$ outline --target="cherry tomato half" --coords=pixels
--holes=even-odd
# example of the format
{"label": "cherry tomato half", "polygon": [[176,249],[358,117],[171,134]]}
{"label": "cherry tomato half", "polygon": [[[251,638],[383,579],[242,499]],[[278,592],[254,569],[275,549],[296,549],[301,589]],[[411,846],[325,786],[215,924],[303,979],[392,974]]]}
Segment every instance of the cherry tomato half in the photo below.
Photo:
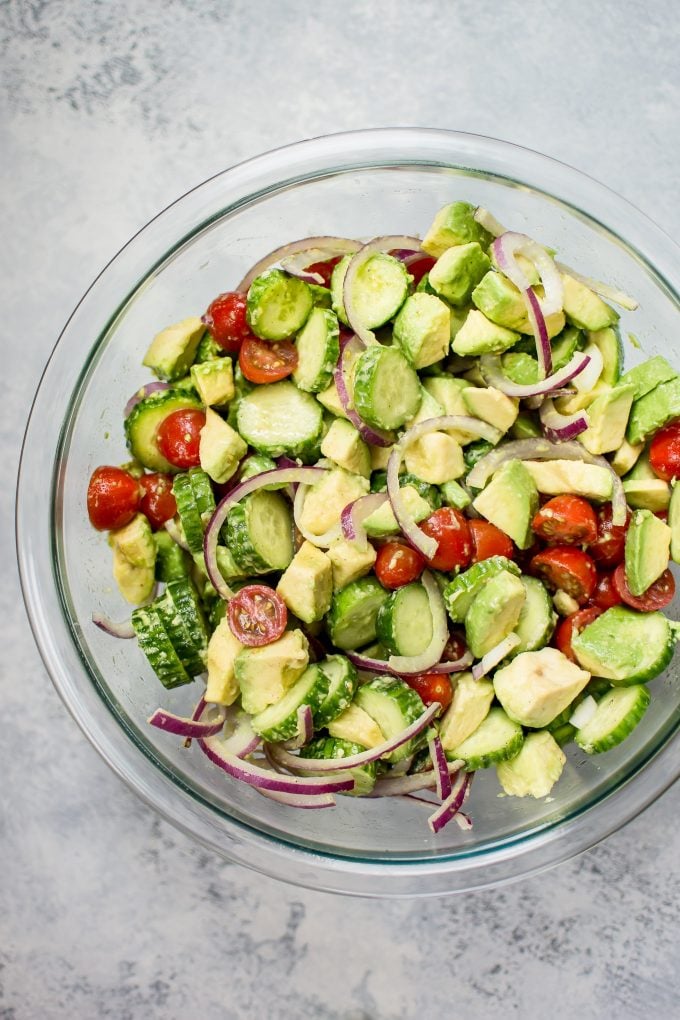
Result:
{"label": "cherry tomato half", "polygon": [[176,501],[172,489],[172,478],[168,475],[160,473],[144,474],[139,480],[142,491],[140,509],[146,516],[154,529],[158,529],[163,526],[166,521],[174,517],[177,512]]}
{"label": "cherry tomato half", "polygon": [[255,338],[248,338],[243,342],[239,354],[239,364],[242,372],[246,379],[256,384],[265,384],[281,380],[292,374],[298,363],[298,354],[294,344],[289,341],[282,341],[273,343]]}
{"label": "cherry tomato half", "polygon": [[323,285],[328,288],[330,287],[331,278],[333,270],[337,264],[341,261],[342,256],[337,256],[326,260],[313,263],[305,267],[305,272],[312,274],[312,273],[320,275],[323,279]]}
{"label": "cherry tomato half", "polygon": [[252,335],[246,319],[246,295],[239,292],[226,292],[221,294],[211,302],[202,319],[217,344],[229,353],[237,353],[244,339]]}
{"label": "cherry tomato half", "polygon": [[228,603],[228,616],[230,629],[242,644],[252,647],[265,645],[276,641],[284,632],[287,621],[287,607],[278,594],[267,585],[256,584],[244,586]]}
{"label": "cherry tomato half", "polygon": [[112,530],[123,527],[131,521],[139,508],[141,493],[138,480],[121,468],[110,466],[99,466],[93,473],[88,484],[87,499],[88,515],[92,526],[98,530]]}
{"label": "cherry tomato half", "polygon": [[592,599],[592,603],[603,611],[621,603],[622,599],[615,586],[612,574],[604,574],[599,577]]}
{"label": "cherry tomato half", "polygon": [[578,611],[565,618],[559,625],[555,633],[555,645],[565,656],[573,661],[577,662],[572,646],[573,639],[602,613],[603,609],[593,606]]}
{"label": "cherry tomato half", "polygon": [[597,571],[591,556],[579,549],[568,546],[554,546],[539,553],[531,559],[530,572],[539,577],[553,590],[561,589],[582,605],[589,601],[595,589],[597,578]]}
{"label": "cherry tomato half", "polygon": [[413,278],[416,287],[423,277],[431,270],[437,260],[431,256],[423,255],[408,262],[407,267],[408,272]]}
{"label": "cherry tomato half", "polygon": [[468,524],[472,539],[473,550],[472,561],[474,563],[499,555],[510,559],[514,558],[514,547],[511,539],[497,527],[489,522],[479,519],[471,519]]}
{"label": "cherry tomato half", "polygon": [[653,470],[658,477],[667,481],[680,477],[680,419],[676,419],[658,431],[652,439],[649,450],[649,461]]}
{"label": "cherry tomato half", "polygon": [[597,520],[595,512],[589,503],[581,497],[570,495],[559,495],[546,502],[533,518],[532,529],[540,537],[547,542],[557,544],[578,545],[589,544],[597,539]]}
{"label": "cherry tomato half", "polygon": [[206,416],[204,412],[196,409],[180,409],[169,414],[159,425],[156,436],[156,440],[159,451],[170,463],[179,468],[186,469],[200,465],[199,445],[201,429],[205,426]]}
{"label": "cherry tomato half", "polygon": [[452,700],[453,692],[451,682],[447,675],[435,672],[420,675],[404,677],[408,685],[417,692],[424,704],[428,706],[438,701],[442,707],[442,712],[448,708]]}
{"label": "cherry tomato half", "polygon": [[598,565],[606,569],[616,567],[624,559],[626,533],[631,513],[627,513],[626,524],[614,526],[612,522],[612,510],[611,503],[606,503],[599,509],[597,517],[597,538],[589,547],[589,553]]}
{"label": "cherry tomato half", "polygon": [[438,545],[434,556],[427,561],[435,570],[450,571],[456,568],[465,568],[470,564],[472,555],[472,539],[468,522],[461,512],[454,508],[442,507],[431,514],[420,526],[424,533],[437,541]]}
{"label": "cherry tomato half", "polygon": [[635,609],[642,612],[650,612],[662,609],[669,605],[675,594],[675,582],[672,572],[668,569],[640,596],[633,595],[629,589],[625,574],[625,565],[621,564],[614,573],[613,582],[623,602]]}
{"label": "cherry tomato half", "polygon": [[423,571],[425,564],[425,559],[418,551],[400,542],[388,542],[378,550],[374,570],[378,579],[385,588],[393,590],[415,581]]}

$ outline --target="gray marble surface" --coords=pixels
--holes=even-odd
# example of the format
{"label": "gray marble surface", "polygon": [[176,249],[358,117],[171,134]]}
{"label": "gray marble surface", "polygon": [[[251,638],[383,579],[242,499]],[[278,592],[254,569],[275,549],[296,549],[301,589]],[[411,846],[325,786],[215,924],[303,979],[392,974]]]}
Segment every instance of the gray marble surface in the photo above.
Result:
{"label": "gray marble surface", "polygon": [[0,489],[2,672],[0,766],[0,1018],[280,1018],[335,1020],[401,1020],[417,1016],[638,1018],[680,1017],[677,977],[680,894],[677,786],[632,824],[580,859],[506,889],[429,903],[352,901],[291,888],[228,864],[169,827],[134,797],[95,754],[57,699],[34,647],[18,594],[12,539],[13,479],[27,410],[44,362],[67,315],[97,270],[153,214],[192,185],[235,161],[283,143],[331,131],[389,124],[431,125],[487,133],[543,150],[607,182],[676,234],[680,229],[677,183],[680,89],[678,24],[673,3],[547,1],[539,5],[489,0],[283,3],[272,0],[171,0],[145,3],[84,0],[5,0],[0,6],[2,240],[0,252],[5,379],[0,439],[6,482]]}

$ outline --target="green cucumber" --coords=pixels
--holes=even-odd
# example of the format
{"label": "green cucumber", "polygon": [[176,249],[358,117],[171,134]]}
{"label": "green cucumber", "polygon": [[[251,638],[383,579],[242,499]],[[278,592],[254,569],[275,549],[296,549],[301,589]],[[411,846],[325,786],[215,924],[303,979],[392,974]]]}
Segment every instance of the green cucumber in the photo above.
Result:
{"label": "green cucumber", "polygon": [[[367,750],[364,746],[345,739],[330,737],[321,737],[303,747],[300,751],[300,758],[325,760],[347,758],[361,753]],[[358,796],[367,795],[372,791],[376,778],[376,762],[373,761],[352,769],[346,769],[335,772],[305,772],[306,776],[319,775],[326,777],[350,777],[354,779],[355,785],[353,790],[348,791],[349,795]]]}
{"label": "green cucumber", "polygon": [[[263,454],[253,454],[245,458],[242,463],[239,474],[239,481],[242,482],[250,478],[266,471],[275,470],[277,467],[276,462],[271,458]],[[262,487],[269,491],[275,491],[286,487],[286,483],[275,483]]]}
{"label": "green cucumber", "polygon": [[205,362],[217,360],[225,355],[225,351],[217,343],[210,332],[206,330],[198,345],[194,358],[194,364],[200,364]]}
{"label": "green cucumber", "polygon": [[[438,486],[425,482],[412,473],[404,472],[399,475],[399,487],[412,486],[422,498],[428,502],[432,510],[440,509],[442,502],[442,496]],[[370,492],[385,492],[387,488],[387,471],[378,469],[371,474]]]}
{"label": "green cucumber", "polygon": [[472,602],[491,578],[505,570],[520,577],[520,568],[512,561],[501,555],[488,558],[477,563],[453,579],[446,587],[443,593],[444,601],[451,620],[456,623],[463,623]]}
{"label": "green cucumber", "polygon": [[298,709],[304,705],[309,705],[313,716],[323,703],[328,693],[329,679],[319,665],[311,664],[281,699],[254,716],[251,721],[254,731],[268,741],[284,741],[294,737],[298,729]]}
{"label": "green cucumber", "polygon": [[344,650],[353,650],[364,646],[376,640],[376,620],[380,608],[390,595],[375,578],[367,577],[352,582],[334,595],[330,609],[326,617],[326,624],[332,643],[337,647]]}
{"label": "green cucumber", "polygon": [[602,753],[616,746],[629,736],[642,718],[650,702],[650,695],[648,689],[642,685],[633,685],[628,687],[616,688],[604,695],[589,722],[575,732],[575,741],[588,754]]}
{"label": "green cucumber", "polygon": [[[623,347],[618,328],[614,327],[609,327],[596,331],[592,331],[587,334],[588,342],[594,344],[600,351],[603,357],[603,366],[600,381],[611,387],[616,386],[620,379],[623,365]],[[553,366],[553,370],[562,366]]]}
{"label": "green cucumber", "polygon": [[544,585],[538,579],[522,575],[521,580],[525,590],[525,601],[514,631],[520,639],[520,644],[513,649],[512,653],[513,657],[521,652],[538,650],[546,645],[550,639],[554,630],[556,620],[551,599]]}
{"label": "green cucumber", "polygon": [[178,610],[171,592],[166,589],[153,603],[153,607],[157,612],[167,634],[179,659],[186,670],[192,676],[197,676],[205,670],[206,645],[199,647],[194,643],[192,629],[185,624],[184,617]]}
{"label": "green cucumber", "polygon": [[167,531],[161,530],[154,533],[153,537],[157,552],[155,564],[155,576],[157,581],[164,583],[176,579],[188,576],[191,565],[190,559],[185,551],[175,543]]}
{"label": "green cucumber", "polygon": [[168,582],[164,595],[171,599],[193,646],[202,660],[206,662],[209,635],[202,607],[195,586],[187,577]]}
{"label": "green cucumber", "polygon": [[185,669],[173,646],[156,609],[151,605],[133,610],[131,619],[139,645],[163,686],[170,689],[191,683],[193,679]]}
{"label": "green cucumber", "polygon": [[[366,328],[373,330],[385,324],[396,315],[407,297],[412,279],[403,263],[392,256],[382,253],[376,253],[367,259],[360,268],[355,277],[352,298],[357,317]],[[331,279],[331,298],[333,310],[345,325],[349,325],[343,301],[344,280],[352,255],[347,255],[334,267]]]}
{"label": "green cucumber", "polygon": [[344,655],[329,655],[319,663],[320,669],[325,673],[329,681],[329,688],[326,697],[314,715],[315,728],[321,729],[329,724],[349,706],[353,699],[358,685],[358,673],[354,666]]}
{"label": "green cucumber", "polygon": [[417,374],[402,353],[394,347],[386,347],[376,344],[364,350],[357,361],[354,380],[354,402],[357,413],[367,424],[384,429],[394,429],[402,426],[417,413],[422,397],[421,388]]}
{"label": "green cucumber", "polygon": [[339,357],[339,330],[337,317],[330,309],[314,308],[304,327],[297,337],[296,345],[298,354],[298,363],[292,378],[299,389],[309,392],[320,392],[329,386],[333,378],[333,373]]}
{"label": "green cucumber", "polygon": [[465,763],[465,770],[471,772],[481,768],[487,768],[515,757],[521,749],[524,739],[524,735],[521,726],[510,719],[500,707],[493,707],[477,729],[459,745],[448,753],[449,758],[462,759]]}
{"label": "green cucumber", "polygon": [[616,606],[609,609],[581,631],[572,641],[572,648],[580,665],[594,675],[608,679],[616,687],[634,684],[651,680],[664,670],[672,658],[675,645],[675,634],[668,621],[660,612],[641,613],[623,606]]}
{"label": "green cucumber", "polygon": [[[390,677],[377,677],[359,688],[355,700],[356,704],[371,716],[378,725],[385,736],[387,741],[400,734],[423,714],[425,707],[419,695],[402,680]],[[408,757],[415,752],[426,737],[421,733],[386,756],[393,763]]]}
{"label": "green cucumber", "polygon": [[195,394],[174,387],[169,389],[156,392],[138,402],[127,417],[124,424],[128,447],[134,458],[151,471],[175,474],[179,469],[170,463],[161,453],[157,446],[156,437],[159,426],[169,414],[177,410],[202,409],[203,405]]}
{"label": "green cucumber", "polygon": [[676,563],[680,563],[680,484],[676,481],[672,488],[670,502],[668,510],[668,525],[671,529],[671,534],[670,553],[672,560]]}
{"label": "green cucumber", "polygon": [[280,494],[260,489],[243,499],[229,511],[224,529],[225,542],[239,568],[246,572],[260,574],[288,568],[294,554],[292,514],[288,503]]}
{"label": "green cucumber", "polygon": [[391,654],[403,656],[416,656],[424,652],[432,640],[433,622],[428,596],[423,586],[419,582],[404,586],[392,592],[379,609],[376,622],[376,634],[378,639]]}
{"label": "green cucumber", "polygon": [[236,416],[237,430],[246,442],[260,452],[275,457],[286,455],[306,460],[318,458],[318,446],[323,436],[323,408],[312,395],[302,392],[290,381],[284,380],[273,384],[261,385],[240,399]]}
{"label": "green cucumber", "polygon": [[191,553],[193,554],[202,552],[203,544],[204,524],[198,508],[192,484],[188,473],[183,473],[175,476],[173,483],[173,492],[177,505],[177,509],[185,539]]}
{"label": "green cucumber", "polygon": [[197,466],[190,469],[187,473],[194,495],[195,500],[198,511],[204,521],[214,513],[216,506],[211,480],[207,473]]}
{"label": "green cucumber", "polygon": [[295,277],[290,276],[280,269],[274,269],[254,279],[248,291],[246,317],[253,334],[262,339],[272,341],[280,341],[291,337],[302,329],[313,308],[313,296],[307,283]]}

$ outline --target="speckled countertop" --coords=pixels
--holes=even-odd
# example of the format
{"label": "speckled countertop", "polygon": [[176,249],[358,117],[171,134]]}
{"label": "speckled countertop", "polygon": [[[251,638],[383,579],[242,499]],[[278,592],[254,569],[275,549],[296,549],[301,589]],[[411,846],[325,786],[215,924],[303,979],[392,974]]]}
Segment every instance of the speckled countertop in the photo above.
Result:
{"label": "speckled countertop", "polygon": [[147,219],[189,187],[235,161],[282,143],[330,131],[389,124],[422,124],[468,130],[510,139],[563,159],[611,185],[676,235],[680,230],[678,191],[680,80],[678,20],[672,3],[566,1],[535,4],[487,0],[279,3],[268,0],[170,0],[143,4],[86,0],[6,0],[0,6],[2,105],[0,136],[3,224],[0,253],[5,374],[0,441],[7,482],[0,489],[3,578],[0,595],[3,646],[0,764],[0,1019],[67,1018],[318,1018],[322,1020],[402,1020],[416,1016],[495,1017],[670,1018],[680,1016],[677,975],[680,916],[679,791],[677,787],[623,831],[575,861],[508,888],[429,903],[348,900],[295,889],[229,865],[162,822],[127,790],[91,749],[57,699],[34,647],[18,594],[12,541],[13,480],[28,404],[57,333],[94,273]]}

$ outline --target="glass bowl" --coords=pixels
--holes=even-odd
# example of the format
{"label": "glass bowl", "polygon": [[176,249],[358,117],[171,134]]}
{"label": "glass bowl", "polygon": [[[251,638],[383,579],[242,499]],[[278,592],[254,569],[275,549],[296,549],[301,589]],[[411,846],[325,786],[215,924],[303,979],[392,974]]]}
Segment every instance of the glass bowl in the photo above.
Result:
{"label": "glass bowl", "polygon": [[484,137],[438,130],[386,129],[327,136],[273,151],[225,171],[185,195],[142,229],[100,274],[68,321],[45,371],[27,428],[18,491],[18,548],[25,597],[36,640],[59,693],[88,738],[127,784],[167,819],[229,859],[296,884],[351,894],[421,896],[463,891],[519,878],[576,854],[618,828],[661,794],[679,775],[680,672],[676,664],[652,683],[653,700],[645,719],[623,746],[590,758],[570,746],[564,775],[550,798],[539,801],[501,797],[494,772],[477,776],[469,804],[475,828],[462,833],[454,823],[435,838],[426,825],[427,809],[416,803],[339,798],[337,809],[310,813],[276,804],[221,773],[198,751],[144,722],[157,704],[185,713],[198,699],[200,683],[168,693],[159,684],[134,641],[113,640],[90,623],[93,610],[123,618],[129,611],[112,586],[110,554],[104,537],[90,529],[85,508],[86,483],[95,465],[126,461],[122,412],[128,396],[149,376],[140,363],[150,337],[165,324],[202,312],[215,294],[232,286],[260,256],[289,239],[331,233],[363,238],[389,233],[422,234],[441,205],[458,198],[486,206],[502,222],[557,248],[562,260],[582,273],[603,278],[638,298],[640,310],[622,315],[621,326],[629,365],[641,359],[641,352],[625,339],[632,330],[647,354],[668,353],[677,330],[680,252],[671,239],[625,200],[577,171],[531,151]]}

